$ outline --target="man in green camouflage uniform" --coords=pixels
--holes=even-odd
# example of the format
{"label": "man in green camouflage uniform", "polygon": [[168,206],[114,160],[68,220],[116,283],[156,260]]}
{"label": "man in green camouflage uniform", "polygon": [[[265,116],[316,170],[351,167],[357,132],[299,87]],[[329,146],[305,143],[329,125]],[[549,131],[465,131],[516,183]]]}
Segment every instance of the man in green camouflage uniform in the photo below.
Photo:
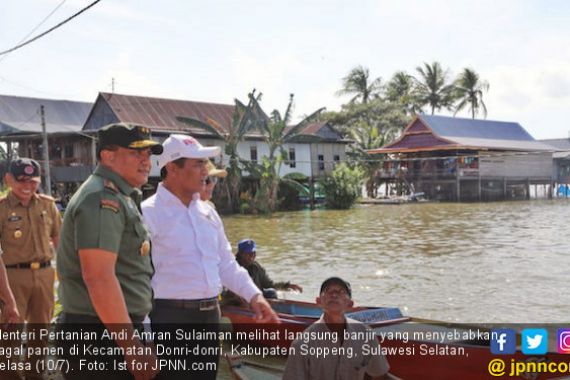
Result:
{"label": "man in green camouflage uniform", "polygon": [[[143,348],[142,343],[132,334],[151,310],[152,291],[150,281],[153,272],[150,256],[150,245],[148,232],[142,221],[140,211],[141,194],[139,187],[147,182],[150,169],[150,155],[162,153],[162,145],[150,139],[150,130],[142,126],[127,124],[112,124],[99,131],[98,165],[94,172],[78,190],[70,201],[65,213],[57,259],[57,267],[60,280],[59,293],[62,309],[60,329],[73,329],[74,324],[88,324],[94,330],[127,331],[126,339],[117,339],[113,342],[78,342],[88,344],[92,343],[122,348],[125,356],[111,360],[121,362],[102,371],[77,370],[66,375],[67,379],[151,379],[155,374],[154,365],[155,355],[128,355],[127,348]],[[80,358],[69,354],[66,358],[76,365]],[[141,364],[138,371],[132,364],[133,358]],[[97,357],[83,357],[89,362],[93,362]],[[64,347],[71,342],[59,342]],[[127,367],[119,366],[124,360]]]}

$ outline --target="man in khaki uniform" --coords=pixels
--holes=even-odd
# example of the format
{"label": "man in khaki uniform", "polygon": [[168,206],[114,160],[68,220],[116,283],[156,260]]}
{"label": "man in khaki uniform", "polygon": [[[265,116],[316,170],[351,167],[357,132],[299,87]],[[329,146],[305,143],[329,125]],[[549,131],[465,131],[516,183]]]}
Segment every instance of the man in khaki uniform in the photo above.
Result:
{"label": "man in khaki uniform", "polygon": [[[93,174],[87,179],[70,200],[65,213],[57,259],[57,267],[60,280],[59,293],[62,308],[58,328],[65,332],[78,327],[100,332],[105,328],[111,331],[127,331],[126,339],[75,342],[59,341],[60,346],[67,350],[75,343],[92,344],[102,349],[121,348],[126,354],[101,357],[66,354],[64,358],[70,361],[75,369],[65,375],[66,379],[151,379],[155,374],[155,356],[128,354],[128,348],[143,348],[141,342],[133,334],[134,329],[140,329],[143,319],[151,312],[152,302],[151,278],[153,271],[150,256],[150,244],[148,232],[142,221],[140,210],[141,192],[138,188],[146,183],[151,166],[150,159],[151,154],[160,154],[163,148],[158,142],[150,140],[150,130],[142,126],[122,123],[106,126],[99,131],[98,165]],[[82,358],[89,363],[102,360],[108,365],[107,371],[89,371],[86,366],[79,372],[78,364]],[[115,368],[115,363],[127,363],[125,368]],[[133,359],[142,365],[137,368],[133,367]]]}
{"label": "man in khaki uniform", "polygon": [[[11,162],[9,171],[5,176],[5,182],[10,188],[8,194],[0,199],[0,243],[3,251],[2,258],[5,265],[10,286],[13,293],[20,316],[19,323],[26,321],[38,327],[47,325],[53,316],[54,300],[54,284],[55,272],[51,265],[54,249],[58,242],[61,219],[53,198],[36,193],[40,182],[40,165],[32,159],[22,158]],[[34,371],[26,373],[26,379],[38,379],[42,378]],[[2,377],[8,379],[19,379],[18,375],[13,371]],[[46,343],[37,339],[28,344],[42,346]]]}

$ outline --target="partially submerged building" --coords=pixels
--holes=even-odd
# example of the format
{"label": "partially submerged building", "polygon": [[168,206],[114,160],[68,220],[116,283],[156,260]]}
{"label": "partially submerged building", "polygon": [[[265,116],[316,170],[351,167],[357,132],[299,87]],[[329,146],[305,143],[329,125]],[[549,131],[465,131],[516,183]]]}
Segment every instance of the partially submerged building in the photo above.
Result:
{"label": "partially submerged building", "polygon": [[570,138],[563,138],[561,139],[551,139],[539,140],[543,143],[550,146],[557,151],[553,152],[554,168],[553,176],[555,183],[555,193],[559,196],[570,197]]}
{"label": "partially submerged building", "polygon": [[[97,130],[111,123],[125,122],[149,126],[156,141],[164,141],[171,133],[187,134],[197,138],[203,145],[224,147],[224,141],[214,134],[198,127],[192,127],[178,120],[179,116],[197,119],[215,126],[223,136],[231,127],[235,106],[231,104],[220,104],[101,92],[93,103],[0,95],[0,140],[6,147],[4,162],[9,162],[12,157],[31,157],[43,163],[43,140],[40,107],[44,107],[46,129],[48,138],[52,191],[55,196],[62,196],[73,192],[78,184],[85,180],[92,172],[96,164]],[[300,173],[308,177],[317,177],[330,173],[335,163],[345,160],[345,147],[347,143],[332,127],[328,122],[309,124],[291,141],[283,145],[288,159],[282,163],[280,174]],[[269,154],[269,148],[260,130],[249,130],[237,148],[240,158],[246,161],[261,162],[262,158]],[[154,159],[151,175],[154,182],[158,182],[159,172]],[[229,157],[222,155],[216,159],[227,166]]]}
{"label": "partially submerged building", "polygon": [[[234,110],[234,105],[127,95],[104,93],[99,93],[92,110],[84,126],[85,133],[95,131],[107,124],[119,122],[126,122],[144,125],[150,128],[155,139],[162,141],[172,133],[189,134],[196,138],[204,145],[223,147],[225,142],[213,134],[201,128],[191,126],[177,119],[177,117],[189,117],[215,126],[221,134],[226,134],[231,127]],[[280,174],[300,173],[308,177],[317,177],[332,172],[333,163],[345,160],[345,147],[348,141],[342,139],[328,122],[307,125],[294,140],[283,145],[288,158],[281,166]],[[260,130],[249,130],[242,141],[238,143],[237,151],[240,158],[247,161],[260,162],[263,156],[269,155],[269,148]],[[150,175],[159,176],[158,168],[154,167]],[[218,159],[227,165],[228,160],[225,156]]]}
{"label": "partially submerged building", "polygon": [[428,115],[418,115],[404,130],[402,134],[396,141],[368,152],[384,162],[378,176],[388,189],[399,189],[409,193],[423,192],[427,198],[434,200],[457,201],[485,201],[515,199],[528,199],[532,197],[551,196],[553,187],[553,147],[537,141],[518,123],[470,119]]}

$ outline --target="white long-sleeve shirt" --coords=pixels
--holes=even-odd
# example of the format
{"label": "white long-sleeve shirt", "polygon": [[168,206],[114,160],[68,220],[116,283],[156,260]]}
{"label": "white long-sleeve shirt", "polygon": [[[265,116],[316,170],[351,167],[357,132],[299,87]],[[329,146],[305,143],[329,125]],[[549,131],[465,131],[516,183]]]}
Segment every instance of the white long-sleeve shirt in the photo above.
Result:
{"label": "white long-sleeve shirt", "polygon": [[231,250],[231,246],[226,237],[222,221],[216,211],[206,203],[201,201],[198,193],[195,194],[188,208],[173,194],[160,183],[156,193],[142,203],[143,218],[151,234],[152,256],[155,272],[151,282],[155,299],[180,299],[191,300],[209,298],[217,296],[224,286],[249,301],[257,294],[261,293],[249,276],[246,270],[237,263]]}

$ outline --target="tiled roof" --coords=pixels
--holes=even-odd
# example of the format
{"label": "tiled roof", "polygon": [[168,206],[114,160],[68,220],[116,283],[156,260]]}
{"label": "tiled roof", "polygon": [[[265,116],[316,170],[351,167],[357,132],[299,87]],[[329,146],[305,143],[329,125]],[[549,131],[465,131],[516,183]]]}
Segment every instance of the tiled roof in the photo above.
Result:
{"label": "tiled roof", "polygon": [[0,95],[0,135],[5,135],[27,133],[41,133],[42,129],[40,111],[40,105],[44,106],[47,133],[68,132],[75,132],[80,131],[88,116],[92,103],[63,100],[45,99],[3,95]]}

